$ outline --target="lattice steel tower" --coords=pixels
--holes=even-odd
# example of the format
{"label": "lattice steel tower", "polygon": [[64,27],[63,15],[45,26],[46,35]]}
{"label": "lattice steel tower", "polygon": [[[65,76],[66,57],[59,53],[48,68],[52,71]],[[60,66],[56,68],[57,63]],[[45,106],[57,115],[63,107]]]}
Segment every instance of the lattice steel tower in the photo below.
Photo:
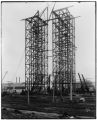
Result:
{"label": "lattice steel tower", "polygon": [[68,9],[60,9],[52,12],[52,44],[53,62],[53,77],[55,88],[55,90],[57,90],[61,91],[62,94],[66,89],[70,90],[70,83],[72,79],[73,88],[74,88],[74,84],[76,80],[75,71],[75,20],[73,16],[70,13]]}
{"label": "lattice steel tower", "polygon": [[48,19],[48,8],[49,7],[45,8],[43,12],[40,15],[39,11],[32,17],[26,18],[25,21],[25,83],[26,89],[27,89],[29,85],[30,91],[33,87],[33,89],[39,89],[40,92],[42,90],[38,88],[41,87],[43,91],[44,90],[46,89],[48,85],[51,85],[48,82],[48,22],[51,21],[52,23],[52,59],[53,67],[52,65],[53,72],[52,70],[53,76],[54,88],[62,93],[67,89],[70,90],[70,84],[74,84],[73,85],[73,91],[75,87],[76,78],[75,65],[75,19],[71,14],[67,8],[63,9],[56,10],[52,10],[51,15],[52,15],[52,19]]}
{"label": "lattice steel tower", "polygon": [[[41,87],[43,88],[41,89],[45,89],[48,76],[48,21],[45,21],[44,18],[47,20],[48,18],[48,8],[46,8],[44,12],[40,15],[39,11],[37,11],[37,13],[32,17],[26,18],[25,21],[25,86],[27,91],[29,85],[29,87],[30,91],[33,87],[35,89],[39,89],[40,92],[42,90],[38,88]],[[44,14],[46,15],[43,15]]]}

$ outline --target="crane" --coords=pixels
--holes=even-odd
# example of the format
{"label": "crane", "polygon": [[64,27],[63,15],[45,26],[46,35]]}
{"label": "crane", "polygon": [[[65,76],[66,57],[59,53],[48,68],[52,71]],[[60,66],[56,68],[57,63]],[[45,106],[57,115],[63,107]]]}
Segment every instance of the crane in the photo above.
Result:
{"label": "crane", "polygon": [[4,79],[8,72],[9,71],[6,71],[2,79],[1,80],[1,93],[2,91],[2,84]]}
{"label": "crane", "polygon": [[2,83],[4,79],[8,72],[9,71],[6,71],[2,79]]}
{"label": "crane", "polygon": [[82,77],[85,84],[85,88],[87,91],[88,93],[89,91],[89,89],[87,85],[84,77],[82,73]]}
{"label": "crane", "polygon": [[79,78],[81,83],[81,88],[84,93],[85,91],[84,86],[82,82],[80,74],[78,73]]}

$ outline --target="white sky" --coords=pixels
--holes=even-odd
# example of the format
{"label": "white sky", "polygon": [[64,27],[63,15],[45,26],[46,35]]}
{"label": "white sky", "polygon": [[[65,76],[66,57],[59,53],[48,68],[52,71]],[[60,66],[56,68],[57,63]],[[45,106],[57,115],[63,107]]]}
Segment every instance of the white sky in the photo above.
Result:
{"label": "white sky", "polygon": [[[3,76],[7,70],[8,72],[3,82],[11,81],[14,82],[16,81],[16,77],[17,75],[19,81],[19,77],[21,77],[21,81],[25,81],[25,50],[24,52],[25,46],[25,22],[23,21],[21,21],[21,19],[33,16],[36,12],[38,10],[41,12],[48,4],[49,6],[49,14],[54,4],[54,2],[14,2],[4,3],[3,1],[2,8],[2,57],[3,55],[2,61],[3,59],[2,66],[3,71],[2,69]],[[91,79],[89,80],[95,81],[95,2],[80,2],[82,3],[74,2],[56,2],[55,9],[57,9],[67,7],[73,5],[75,5],[73,7],[69,8],[69,10],[73,16],[81,16],[81,17],[76,19],[75,22],[75,38],[77,50],[76,51],[76,75],[79,71],[79,73],[84,74],[85,77]],[[51,40],[49,40],[49,49],[51,49]],[[51,71],[50,68],[49,66],[49,71]],[[77,77],[78,79],[78,74]]]}

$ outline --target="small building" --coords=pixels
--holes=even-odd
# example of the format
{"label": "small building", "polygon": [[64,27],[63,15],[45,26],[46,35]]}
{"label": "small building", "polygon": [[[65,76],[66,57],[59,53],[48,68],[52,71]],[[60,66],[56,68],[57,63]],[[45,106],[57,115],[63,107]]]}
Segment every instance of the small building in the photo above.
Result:
{"label": "small building", "polygon": [[8,84],[10,83],[3,84],[3,85],[2,89],[3,87],[2,91],[6,91],[12,93],[16,92],[17,93],[19,94],[23,91],[21,90],[25,90],[25,83],[24,82],[22,83],[12,83]]}
{"label": "small building", "polygon": [[23,90],[25,90],[25,86],[17,86],[14,88],[15,92],[20,94],[22,91]]}

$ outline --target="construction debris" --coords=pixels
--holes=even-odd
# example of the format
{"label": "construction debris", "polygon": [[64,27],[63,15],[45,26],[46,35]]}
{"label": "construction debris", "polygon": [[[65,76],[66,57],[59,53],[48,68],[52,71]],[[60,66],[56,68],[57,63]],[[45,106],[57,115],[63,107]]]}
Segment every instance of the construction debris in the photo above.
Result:
{"label": "construction debris", "polygon": [[85,98],[83,97],[81,97],[79,101],[80,102],[85,102]]}

